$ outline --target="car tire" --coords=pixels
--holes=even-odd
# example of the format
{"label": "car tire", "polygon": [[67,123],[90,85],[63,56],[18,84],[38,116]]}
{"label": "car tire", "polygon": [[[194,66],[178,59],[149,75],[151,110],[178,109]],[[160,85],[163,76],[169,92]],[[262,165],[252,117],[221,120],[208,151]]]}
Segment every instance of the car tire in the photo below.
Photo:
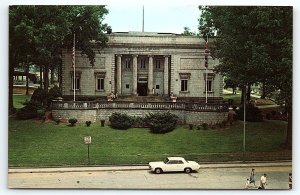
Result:
{"label": "car tire", "polygon": [[192,171],[192,169],[190,168],[186,168],[185,167],[184,172],[189,173],[193,172]]}
{"label": "car tire", "polygon": [[156,174],[159,174],[163,172],[161,168],[156,168],[155,171]]}

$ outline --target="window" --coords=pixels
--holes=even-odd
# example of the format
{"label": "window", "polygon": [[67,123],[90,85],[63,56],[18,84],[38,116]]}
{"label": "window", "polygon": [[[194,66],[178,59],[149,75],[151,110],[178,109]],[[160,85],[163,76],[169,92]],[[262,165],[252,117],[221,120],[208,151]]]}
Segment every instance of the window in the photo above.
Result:
{"label": "window", "polygon": [[[209,79],[207,81],[207,92],[212,92],[212,81],[213,80]],[[206,84],[205,86],[205,92],[206,90]],[[205,85],[205,82],[204,83]]]}
{"label": "window", "polygon": [[130,70],[131,68],[131,59],[129,58],[125,58],[125,69]]}
{"label": "window", "polygon": [[161,87],[158,85],[156,85],[156,89],[159,89]]}
{"label": "window", "polygon": [[161,63],[160,59],[156,59],[156,69],[160,69],[161,67]]}
{"label": "window", "polygon": [[126,84],[126,89],[129,89],[130,87],[130,85],[128,84]]}
{"label": "window", "polygon": [[104,91],[104,78],[99,78],[99,76],[96,80],[96,90],[99,91]]}
{"label": "window", "polygon": [[145,59],[141,59],[140,62],[140,67],[141,69],[145,69],[146,67],[146,60]]}
{"label": "window", "polygon": [[187,84],[188,80],[181,80],[181,91],[188,91]]}
{"label": "window", "polygon": [[[75,90],[79,90],[80,88],[80,77],[79,76],[75,76]],[[72,76],[71,79],[71,87],[72,85],[71,89],[74,90],[74,78],[73,80],[74,76]]]}

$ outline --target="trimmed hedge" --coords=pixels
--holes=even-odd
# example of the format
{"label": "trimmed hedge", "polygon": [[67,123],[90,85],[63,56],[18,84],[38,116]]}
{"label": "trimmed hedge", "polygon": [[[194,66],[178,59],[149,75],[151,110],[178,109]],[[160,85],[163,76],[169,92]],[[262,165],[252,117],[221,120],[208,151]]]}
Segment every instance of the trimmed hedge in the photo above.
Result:
{"label": "trimmed hedge", "polygon": [[133,123],[133,121],[132,117],[131,117],[126,114],[117,113],[113,113],[109,118],[110,124],[111,127],[115,129],[120,129],[125,130],[131,127]]}
{"label": "trimmed hedge", "polygon": [[169,112],[164,112],[162,113],[154,113],[156,114],[149,113],[145,118],[145,122],[146,120],[152,134],[153,133],[166,133],[172,131],[176,128],[178,117],[176,115]]}

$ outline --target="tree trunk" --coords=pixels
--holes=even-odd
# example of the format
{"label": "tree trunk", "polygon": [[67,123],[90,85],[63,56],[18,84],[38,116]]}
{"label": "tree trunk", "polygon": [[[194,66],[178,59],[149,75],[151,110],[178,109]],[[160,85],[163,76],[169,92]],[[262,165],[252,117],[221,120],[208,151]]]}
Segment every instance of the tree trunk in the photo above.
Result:
{"label": "tree trunk", "polygon": [[287,149],[292,150],[292,106],[291,104],[287,104],[287,117],[288,121],[287,130],[287,134],[286,138],[285,145]]}
{"label": "tree trunk", "polygon": [[43,68],[41,64],[40,67],[40,88],[43,89]]}
{"label": "tree trunk", "polygon": [[47,93],[48,92],[49,84],[49,75],[48,77],[49,73],[49,65],[45,65],[44,68],[44,89]]}
{"label": "tree trunk", "polygon": [[9,105],[8,110],[9,108],[9,114],[14,113],[15,111],[15,109],[13,103],[13,80],[14,72],[15,56],[15,52],[11,51],[9,53],[9,91],[8,95]]}
{"label": "tree trunk", "polygon": [[247,92],[246,96],[247,98],[247,102],[250,102],[251,98],[251,85],[249,84],[247,88]]}
{"label": "tree trunk", "polygon": [[28,78],[29,72],[29,64],[30,63],[26,62],[26,71],[25,69],[26,73],[26,95],[29,95],[29,82]]}
{"label": "tree trunk", "polygon": [[62,65],[60,60],[60,63],[58,65],[58,73],[59,87],[59,88],[62,93]]}
{"label": "tree trunk", "polygon": [[51,65],[51,69],[50,78],[50,83],[53,84],[54,84],[54,65]]}

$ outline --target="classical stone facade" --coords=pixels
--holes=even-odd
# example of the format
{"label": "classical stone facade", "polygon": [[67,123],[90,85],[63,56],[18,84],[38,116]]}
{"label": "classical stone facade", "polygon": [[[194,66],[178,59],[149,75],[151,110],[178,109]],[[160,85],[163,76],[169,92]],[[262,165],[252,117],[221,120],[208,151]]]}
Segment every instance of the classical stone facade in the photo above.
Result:
{"label": "classical stone facade", "polygon": [[[223,86],[222,79],[220,75],[213,73],[213,67],[219,63],[217,59],[212,59],[209,55],[207,74],[205,69],[204,62],[204,40],[195,36],[186,36],[168,33],[126,32],[128,33],[113,33],[108,35],[109,39],[107,48],[101,49],[95,49],[96,54],[94,66],[91,66],[87,57],[80,54],[80,50],[76,52],[75,91],[77,97],[82,96],[107,96],[112,93],[118,93],[119,96],[151,96],[155,95],[160,96],[169,96],[172,94],[177,97],[196,97],[205,98],[206,94],[205,79],[207,75],[207,90],[208,98],[221,99]],[[64,96],[73,95],[73,74],[71,51],[63,50],[62,90]]]}

